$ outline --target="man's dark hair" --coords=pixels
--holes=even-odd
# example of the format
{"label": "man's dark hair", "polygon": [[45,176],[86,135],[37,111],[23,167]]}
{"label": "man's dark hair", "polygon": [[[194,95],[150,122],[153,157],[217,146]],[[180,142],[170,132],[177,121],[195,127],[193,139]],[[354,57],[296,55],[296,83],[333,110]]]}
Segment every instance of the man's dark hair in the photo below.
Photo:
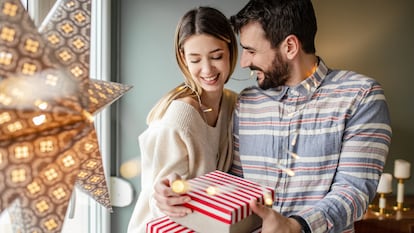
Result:
{"label": "man's dark hair", "polygon": [[311,0],[250,0],[244,8],[242,9],[235,15],[230,18],[231,22],[236,33],[239,33],[241,28],[245,25],[251,22],[259,22],[262,26],[265,33],[265,37],[270,41],[273,47],[277,47],[288,35],[294,35],[298,38],[302,45],[302,49],[307,53],[315,53],[315,47],[314,42],[317,29],[317,24],[314,9]]}

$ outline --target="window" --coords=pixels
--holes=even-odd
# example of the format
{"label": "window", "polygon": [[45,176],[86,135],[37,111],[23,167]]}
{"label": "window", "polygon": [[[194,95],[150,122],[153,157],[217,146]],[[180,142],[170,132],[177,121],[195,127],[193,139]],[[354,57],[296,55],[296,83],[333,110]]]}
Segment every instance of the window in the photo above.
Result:
{"label": "window", "polygon": [[[75,189],[67,210],[66,217],[63,227],[63,233],[70,233],[74,232],[83,233],[110,233],[110,224],[109,211],[94,201],[81,191]],[[109,1],[92,1],[91,47],[90,76],[96,79],[110,81],[110,57],[109,53],[110,49],[110,16]],[[109,109],[105,109],[95,116],[95,126],[98,136],[99,143],[105,171],[107,175],[107,184],[110,185],[109,178],[110,131],[110,114]],[[56,0],[20,0],[28,10],[36,25],[40,25],[43,19],[54,4]],[[9,215],[6,209],[0,216],[0,232],[5,233],[12,233]]]}

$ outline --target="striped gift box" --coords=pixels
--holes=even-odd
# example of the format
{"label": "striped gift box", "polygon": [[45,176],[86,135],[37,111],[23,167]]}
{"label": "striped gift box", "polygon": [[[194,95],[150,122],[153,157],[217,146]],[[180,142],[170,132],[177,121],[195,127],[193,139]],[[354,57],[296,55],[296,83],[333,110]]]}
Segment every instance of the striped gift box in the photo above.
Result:
{"label": "striped gift box", "polygon": [[261,220],[257,215],[253,214],[249,206],[249,202],[254,199],[261,203],[264,203],[265,194],[271,195],[274,200],[274,190],[256,183],[219,171],[215,171],[193,179],[188,180],[189,190],[185,195],[191,196],[191,201],[185,205],[193,210],[193,213],[181,218],[172,218],[173,221],[196,231],[200,233],[209,233],[213,232],[228,233],[250,233],[261,226]]}
{"label": "striped gift box", "polygon": [[173,221],[167,216],[157,218],[147,223],[146,230],[147,233],[196,233],[196,232]]}
{"label": "striped gift box", "polygon": [[[153,220],[147,223],[146,233],[151,233],[198,233],[194,231],[175,222],[171,220],[168,216],[164,216]],[[262,232],[260,226],[259,228],[253,231],[252,233],[258,233]]]}

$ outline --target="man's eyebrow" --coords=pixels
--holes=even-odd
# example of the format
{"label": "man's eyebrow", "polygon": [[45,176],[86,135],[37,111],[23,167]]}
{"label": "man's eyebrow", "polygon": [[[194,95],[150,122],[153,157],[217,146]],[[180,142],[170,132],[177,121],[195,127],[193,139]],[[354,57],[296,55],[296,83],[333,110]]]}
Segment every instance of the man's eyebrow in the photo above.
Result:
{"label": "man's eyebrow", "polygon": [[255,49],[249,46],[244,46],[244,45],[240,43],[240,45],[243,49],[248,50],[253,50],[254,52]]}

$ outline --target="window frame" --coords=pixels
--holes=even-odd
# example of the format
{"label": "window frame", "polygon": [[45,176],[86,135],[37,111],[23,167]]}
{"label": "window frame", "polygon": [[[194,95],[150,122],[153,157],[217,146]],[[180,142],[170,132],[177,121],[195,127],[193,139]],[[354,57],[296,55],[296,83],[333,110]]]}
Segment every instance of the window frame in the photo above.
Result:
{"label": "window frame", "polygon": [[[90,77],[98,80],[111,81],[111,55],[111,35],[110,10],[111,0],[101,0],[95,1],[91,0],[92,8],[91,16]],[[81,193],[77,188],[73,190],[74,195],[69,203],[62,231],[73,232],[74,228],[87,229],[87,233],[110,233],[110,215],[109,210],[102,206],[93,199],[85,194]],[[110,163],[111,141],[111,113],[108,106],[95,116],[95,127],[99,143],[108,189],[110,190]],[[49,11],[58,0],[21,0],[22,4],[27,10],[36,25],[39,26]],[[4,226],[7,232],[9,219],[4,219],[3,217],[9,218],[5,210],[0,217],[0,229]],[[74,208],[74,216],[69,216],[70,208]],[[87,206],[87,210],[76,210],[77,208]],[[71,226],[65,230],[66,224]],[[74,226],[75,223],[80,226]],[[87,218],[83,218],[86,214]]]}

